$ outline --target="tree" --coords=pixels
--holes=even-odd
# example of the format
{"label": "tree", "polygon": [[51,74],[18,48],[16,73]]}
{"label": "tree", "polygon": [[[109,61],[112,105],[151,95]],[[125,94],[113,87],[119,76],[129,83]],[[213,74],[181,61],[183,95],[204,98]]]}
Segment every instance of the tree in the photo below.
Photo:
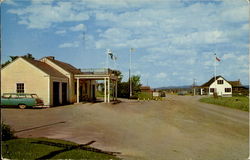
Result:
{"label": "tree", "polygon": [[[127,98],[129,98],[130,92],[129,94],[130,90],[130,85],[129,80],[126,82],[124,82],[118,81],[118,97]],[[139,94],[141,85],[140,83],[140,77],[139,75],[135,75],[131,77],[132,85],[132,89],[133,97],[136,98],[138,97],[138,92]]]}
{"label": "tree", "polygon": [[140,76],[139,75],[135,75],[131,77],[132,85],[132,92],[135,97],[138,97],[138,93],[142,91],[140,89],[141,85],[140,80]]}
{"label": "tree", "polygon": [[[1,68],[5,67],[7,65],[19,57],[20,56],[9,56],[10,58],[11,59],[5,62],[6,63],[1,64]],[[35,59],[32,54],[28,53],[26,55],[22,56],[21,57],[29,59],[33,59],[34,60]]]}

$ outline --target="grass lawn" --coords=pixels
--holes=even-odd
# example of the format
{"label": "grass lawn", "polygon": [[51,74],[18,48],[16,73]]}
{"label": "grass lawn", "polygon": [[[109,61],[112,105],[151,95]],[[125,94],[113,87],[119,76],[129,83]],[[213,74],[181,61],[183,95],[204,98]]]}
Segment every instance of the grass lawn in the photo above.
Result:
{"label": "grass lawn", "polygon": [[225,106],[227,107],[239,109],[245,111],[249,111],[249,97],[245,97],[241,96],[243,97],[220,97],[216,98],[210,97],[205,97],[200,99],[201,102],[209,103],[214,104]]}
{"label": "grass lawn", "polygon": [[140,100],[162,100],[162,97],[152,97],[154,96],[150,93],[149,93],[142,92],[138,94],[139,101]]}
{"label": "grass lawn", "polygon": [[2,153],[4,158],[13,159],[74,159],[97,160],[118,160],[120,159],[115,156],[111,154],[114,154],[110,152],[104,153],[100,153],[103,151],[87,146],[79,146],[78,144],[71,142],[60,140],[51,139],[43,138],[22,138],[18,139],[14,139],[2,142]]}

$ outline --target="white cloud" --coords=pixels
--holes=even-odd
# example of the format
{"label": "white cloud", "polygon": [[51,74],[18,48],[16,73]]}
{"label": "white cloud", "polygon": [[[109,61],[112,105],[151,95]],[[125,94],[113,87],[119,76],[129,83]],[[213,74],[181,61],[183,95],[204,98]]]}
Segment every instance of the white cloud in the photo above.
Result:
{"label": "white cloud", "polygon": [[241,55],[237,57],[237,59],[242,65],[242,63],[247,61],[248,59],[249,61],[249,56],[247,55]]}
{"label": "white cloud", "polygon": [[54,33],[58,34],[65,34],[66,32],[66,30],[59,30]]}
{"label": "white cloud", "polygon": [[79,42],[75,41],[76,42],[70,42],[61,44],[57,47],[62,48],[74,48],[79,47]]}
{"label": "white cloud", "polygon": [[185,61],[187,63],[185,64],[191,65],[195,64],[195,58],[190,58]]}
{"label": "white cloud", "polygon": [[154,76],[158,79],[160,79],[167,78],[167,74],[163,72],[161,72],[159,73]]}
{"label": "white cloud", "polygon": [[77,11],[74,7],[74,5],[70,2],[59,2],[55,5],[49,4],[41,4],[41,3],[28,6],[24,8],[16,9],[11,9],[7,11],[10,13],[15,14],[19,16],[20,17],[19,24],[23,24],[28,26],[28,28],[42,29],[51,27],[52,24],[55,24],[65,22],[69,22],[84,21],[89,19],[89,17],[88,13],[82,12]]}
{"label": "white cloud", "polygon": [[83,24],[79,24],[70,28],[71,31],[82,31],[86,29],[85,25]]}
{"label": "white cloud", "polygon": [[1,3],[3,1],[4,4],[13,5],[13,6],[17,6],[17,3],[14,2],[14,0],[5,0],[1,0]]}
{"label": "white cloud", "polygon": [[224,20],[226,21],[235,22],[239,22],[244,21],[249,18],[249,14],[245,14],[248,13],[249,13],[249,6],[247,5],[243,6],[236,7],[226,8],[222,13],[221,15]]}
{"label": "white cloud", "polygon": [[223,55],[221,59],[224,60],[231,59],[235,59],[236,58],[235,54],[231,53],[227,53]]}

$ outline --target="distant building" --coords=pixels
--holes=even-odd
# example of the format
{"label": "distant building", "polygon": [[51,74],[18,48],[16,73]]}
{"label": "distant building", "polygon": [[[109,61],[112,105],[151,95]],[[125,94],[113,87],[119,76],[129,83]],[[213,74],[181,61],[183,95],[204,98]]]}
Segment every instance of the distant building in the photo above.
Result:
{"label": "distant building", "polygon": [[217,77],[212,77],[210,80],[199,87],[200,89],[200,94],[203,95],[214,95],[212,94],[217,93],[218,96],[232,96],[232,87],[231,83],[221,76],[215,76]]}
{"label": "distant building", "polygon": [[145,93],[149,93],[152,94],[153,92],[153,90],[149,87],[151,86],[141,86],[140,88],[141,92]]}
{"label": "distant building", "polygon": [[229,82],[232,86],[232,94],[235,95],[249,95],[249,88],[246,87],[241,84],[240,80],[236,81],[229,81]]}

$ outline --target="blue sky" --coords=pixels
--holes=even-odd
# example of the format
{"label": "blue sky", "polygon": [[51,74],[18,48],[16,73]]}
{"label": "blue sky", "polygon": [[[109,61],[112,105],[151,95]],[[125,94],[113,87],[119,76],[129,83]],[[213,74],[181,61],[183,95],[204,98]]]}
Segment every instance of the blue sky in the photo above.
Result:
{"label": "blue sky", "polygon": [[122,71],[125,81],[128,77],[129,59],[129,51],[131,47],[137,49],[132,54],[132,74],[140,75],[143,84],[155,87],[178,85],[191,85],[195,77],[196,83],[201,84],[210,79],[214,73],[214,52],[221,60],[217,65],[217,74],[221,75],[228,80],[236,80],[240,79],[243,84],[249,84],[249,3],[245,0],[197,0],[193,1],[189,0],[76,0],[72,1],[56,0],[32,0],[28,1],[22,0],[5,0],[2,4],[1,12],[2,20],[2,62],[8,60],[8,56],[15,55],[23,55],[29,52],[38,59],[45,56],[55,56],[57,59],[71,64],[78,68],[99,68],[106,67],[106,50],[110,48],[118,58],[115,65],[114,61],[109,60],[109,66]]}

